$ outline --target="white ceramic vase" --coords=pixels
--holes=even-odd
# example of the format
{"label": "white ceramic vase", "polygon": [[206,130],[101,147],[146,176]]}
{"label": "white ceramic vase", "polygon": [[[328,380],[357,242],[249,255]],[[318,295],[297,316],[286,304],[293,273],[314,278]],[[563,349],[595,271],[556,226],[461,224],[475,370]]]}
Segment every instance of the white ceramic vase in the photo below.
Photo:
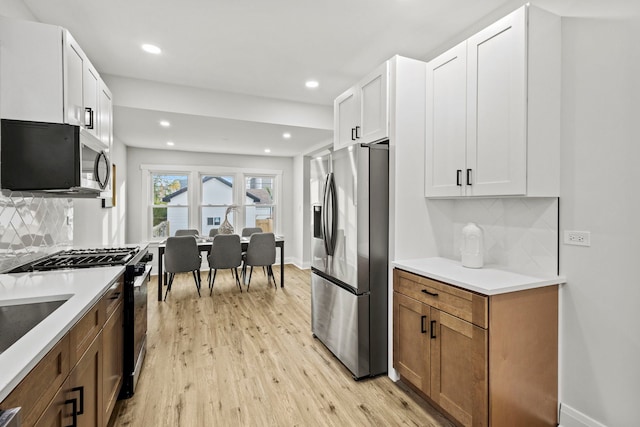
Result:
{"label": "white ceramic vase", "polygon": [[462,266],[470,268],[483,268],[483,254],[484,250],[483,243],[483,233],[481,228],[474,223],[468,223],[462,230],[461,255]]}

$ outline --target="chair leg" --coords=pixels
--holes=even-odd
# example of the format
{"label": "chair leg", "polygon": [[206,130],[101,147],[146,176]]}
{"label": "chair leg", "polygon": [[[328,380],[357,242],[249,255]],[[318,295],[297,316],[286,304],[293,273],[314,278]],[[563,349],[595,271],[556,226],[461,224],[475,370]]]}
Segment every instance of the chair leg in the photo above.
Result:
{"label": "chair leg", "polygon": [[212,284],[211,279],[211,273],[212,269],[210,267],[207,278],[208,283],[208,287],[211,288]]}
{"label": "chair leg", "polygon": [[253,266],[250,267],[249,277],[247,283],[247,291],[249,290],[250,284],[251,279],[253,270]]}
{"label": "chair leg", "polygon": [[195,270],[193,271],[192,272],[193,276],[195,281],[196,287],[199,297],[201,296],[200,292],[199,275],[197,275]]}
{"label": "chair leg", "polygon": [[171,289],[171,287],[174,277],[175,273],[169,273],[167,281],[167,287],[165,293],[164,300],[162,301],[166,301],[166,298],[168,293]]}
{"label": "chair leg", "polygon": [[277,287],[271,264],[270,266],[267,266],[268,274],[268,284],[270,280],[273,280],[274,286],[277,291]]}
{"label": "chair leg", "polygon": [[215,279],[217,274],[217,269],[214,269],[213,275],[213,279],[210,285],[210,296],[212,295],[213,289],[215,283]]}
{"label": "chair leg", "polygon": [[233,277],[235,278],[236,284],[239,288],[242,293],[242,290],[238,274],[237,268],[232,268],[231,271]]}

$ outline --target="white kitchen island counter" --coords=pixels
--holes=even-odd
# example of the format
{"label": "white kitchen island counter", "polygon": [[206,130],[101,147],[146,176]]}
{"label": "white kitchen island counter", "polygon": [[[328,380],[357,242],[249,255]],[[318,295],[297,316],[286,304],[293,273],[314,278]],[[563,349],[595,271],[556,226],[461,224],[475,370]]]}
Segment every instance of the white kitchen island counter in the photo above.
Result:
{"label": "white kitchen island counter", "polygon": [[438,257],[426,258],[393,261],[392,266],[406,271],[486,295],[494,295],[566,283],[566,278],[557,275],[542,277],[521,274],[505,270],[498,267],[489,265],[479,269],[463,267],[460,261]]}
{"label": "white kitchen island counter", "polygon": [[67,301],[7,349],[0,356],[0,401],[4,400],[8,395],[48,352],[101,297],[125,270],[124,266],[12,274],[0,274],[0,306],[63,300]]}

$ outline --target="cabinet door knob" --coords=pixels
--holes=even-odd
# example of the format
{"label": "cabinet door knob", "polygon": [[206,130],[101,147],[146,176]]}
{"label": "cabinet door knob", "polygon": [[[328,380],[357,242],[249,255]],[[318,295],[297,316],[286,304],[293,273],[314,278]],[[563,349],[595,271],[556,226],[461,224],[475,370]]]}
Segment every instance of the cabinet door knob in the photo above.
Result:
{"label": "cabinet door knob", "polygon": [[355,133],[356,139],[359,139],[361,137],[360,132],[361,127],[360,126],[356,126],[355,129]]}
{"label": "cabinet door knob", "polygon": [[430,323],[430,328],[431,332],[430,337],[431,339],[435,339],[436,337],[436,321],[434,320],[433,319]]}
{"label": "cabinet door knob", "polygon": [[456,184],[457,186],[461,186],[461,176],[462,170],[458,169],[456,172]]}
{"label": "cabinet door knob", "polygon": [[426,324],[425,322],[427,317],[428,316],[424,315],[422,316],[421,317],[421,333],[423,333],[423,334],[427,332],[426,328]]}
{"label": "cabinet door knob", "polygon": [[354,141],[355,141],[356,137],[355,134],[356,130],[355,128],[351,128],[351,140]]}
{"label": "cabinet door knob", "polygon": [[466,172],[466,184],[470,186],[472,185],[471,180],[471,173],[472,169],[467,169]]}

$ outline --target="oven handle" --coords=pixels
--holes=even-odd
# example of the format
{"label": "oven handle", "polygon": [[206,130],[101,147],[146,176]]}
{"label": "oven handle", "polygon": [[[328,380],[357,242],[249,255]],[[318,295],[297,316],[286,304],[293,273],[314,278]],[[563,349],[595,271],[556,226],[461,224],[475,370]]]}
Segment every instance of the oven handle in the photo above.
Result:
{"label": "oven handle", "polygon": [[149,278],[152,269],[152,265],[147,265],[145,268],[144,273],[136,278],[136,279],[133,286],[134,288],[138,288],[142,286]]}

